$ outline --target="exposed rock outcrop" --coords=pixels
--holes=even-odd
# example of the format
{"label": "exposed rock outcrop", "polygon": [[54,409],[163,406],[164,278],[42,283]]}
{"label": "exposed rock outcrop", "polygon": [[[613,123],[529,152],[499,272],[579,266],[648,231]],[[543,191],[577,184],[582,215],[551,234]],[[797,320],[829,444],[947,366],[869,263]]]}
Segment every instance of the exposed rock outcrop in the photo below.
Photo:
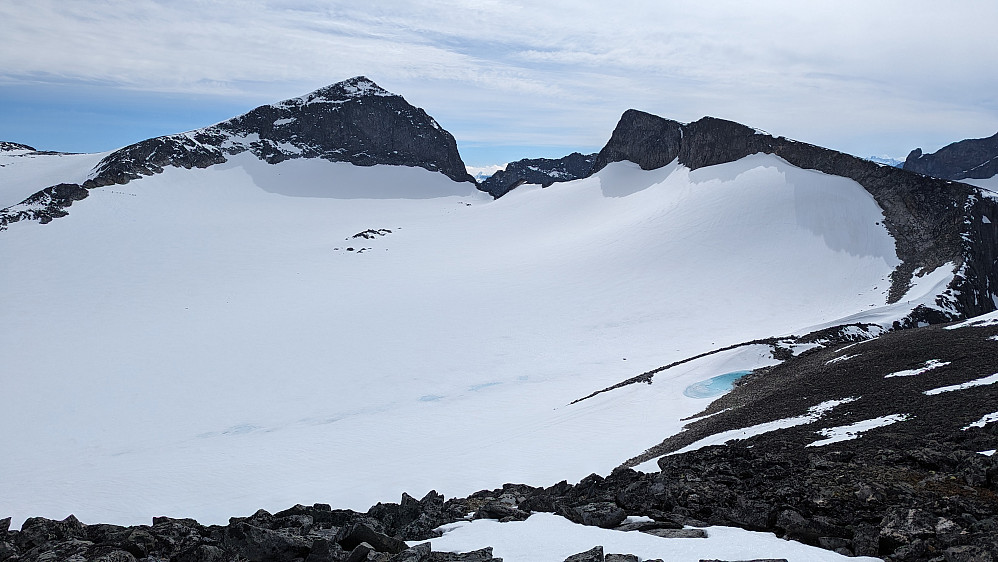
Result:
{"label": "exposed rock outcrop", "polygon": [[589,176],[597,154],[584,155],[576,152],[559,159],[524,159],[509,163],[504,170],[500,170],[481,183],[480,189],[490,194],[495,198],[499,198],[519,186],[525,184],[536,184],[547,187],[557,182],[569,181]]}
{"label": "exposed rock outcrop", "polygon": [[18,143],[7,141],[0,141],[0,152],[15,151],[35,151],[36,149],[30,146]]}
{"label": "exposed rock outcrop", "polygon": [[43,222],[68,214],[65,210],[71,203],[86,197],[88,189],[123,183],[161,172],[167,167],[202,168],[225,162],[229,156],[248,152],[271,164],[294,158],[316,158],[365,166],[380,164],[417,167],[441,173],[456,181],[474,182],[459,155],[455,139],[422,109],[413,106],[400,96],[386,91],[365,77],[356,77],[315,91],[302,97],[259,107],[245,114],[202,129],[145,140],[113,152],[98,163],[87,180],[75,189],[71,198],[40,192],[20,204],[0,211],[0,230],[19,220],[39,220]]}
{"label": "exposed rock outcrop", "polygon": [[933,153],[924,154],[920,148],[912,151],[907,157],[903,165],[904,170],[951,180],[978,179],[989,178],[998,175],[998,133],[990,137],[977,139],[967,139],[950,144]]}

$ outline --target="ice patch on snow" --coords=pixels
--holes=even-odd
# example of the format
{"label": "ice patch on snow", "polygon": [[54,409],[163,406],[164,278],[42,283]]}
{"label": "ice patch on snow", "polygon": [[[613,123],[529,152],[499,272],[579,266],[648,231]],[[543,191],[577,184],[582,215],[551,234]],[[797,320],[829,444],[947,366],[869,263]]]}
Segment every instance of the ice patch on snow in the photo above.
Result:
{"label": "ice patch on snow", "polygon": [[885,378],[899,377],[916,376],[937,368],[951,364],[947,362],[934,359],[925,362],[924,366],[913,369],[895,372],[885,375]]}
{"label": "ice patch on snow", "polygon": [[[791,562],[822,562],[843,561],[878,562],[877,558],[863,557],[849,557],[827,550],[777,538],[774,534],[748,531],[730,527],[711,526],[705,528],[707,539],[678,538],[662,538],[637,531],[625,532],[577,524],[552,513],[534,513],[527,520],[503,523],[493,520],[464,521],[442,526],[443,536],[429,540],[434,551],[453,552],[468,552],[492,546],[494,556],[508,562],[560,561],[601,544],[605,553],[633,554],[644,560],[655,559],[689,561],[708,559],[737,560],[771,558],[783,558]],[[409,541],[411,546],[425,541]]]}
{"label": "ice patch on snow", "polygon": [[928,395],[935,395],[943,393],[964,390],[970,388],[998,383],[998,373],[982,378],[955,385],[947,386],[924,391],[923,394]]}
{"label": "ice patch on snow", "polygon": [[822,429],[818,433],[825,436],[825,439],[813,442],[806,446],[822,446],[837,442],[855,439],[859,437],[863,432],[876,428],[882,427],[906,420],[911,417],[907,414],[893,414],[872,419],[859,421],[848,425]]}
{"label": "ice patch on snow", "polygon": [[684,389],[683,394],[688,397],[700,399],[719,396],[729,391],[733,388],[734,382],[753,371],[750,370],[740,370],[715,376],[688,386]]}

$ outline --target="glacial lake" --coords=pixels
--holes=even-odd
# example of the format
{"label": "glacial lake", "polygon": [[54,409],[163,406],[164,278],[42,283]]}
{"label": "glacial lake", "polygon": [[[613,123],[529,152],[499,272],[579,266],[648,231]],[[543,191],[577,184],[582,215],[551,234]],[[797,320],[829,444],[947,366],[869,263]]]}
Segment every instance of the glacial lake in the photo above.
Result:
{"label": "glacial lake", "polygon": [[744,370],[726,373],[689,385],[683,392],[684,395],[692,398],[710,398],[719,396],[731,390],[735,381],[740,378],[752,372],[751,370]]}

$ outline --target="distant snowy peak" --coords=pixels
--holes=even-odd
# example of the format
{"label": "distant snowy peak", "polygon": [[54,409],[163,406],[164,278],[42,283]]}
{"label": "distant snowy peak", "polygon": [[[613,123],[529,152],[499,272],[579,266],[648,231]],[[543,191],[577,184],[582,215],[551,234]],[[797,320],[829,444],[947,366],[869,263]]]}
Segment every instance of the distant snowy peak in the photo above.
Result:
{"label": "distant snowy peak", "polygon": [[610,163],[628,160],[647,170],[659,168],[675,160],[692,170],[735,161],[756,153],[774,154],[795,166],[851,179],[864,186],[884,212],[884,224],[896,242],[897,256],[903,261],[892,274],[889,303],[900,301],[911,286],[916,275],[955,265],[956,275],[947,292],[939,297],[936,308],[917,311],[910,320],[914,323],[934,322],[991,312],[998,304],[998,274],[990,259],[998,249],[998,233],[989,217],[998,214],[998,201],[982,196],[979,189],[934,178],[922,176],[829,149],[769,134],[734,122],[708,116],[690,123],[682,123],[630,108],[623,114],[608,142],[596,157],[592,173],[596,173]]}
{"label": "distant snowy peak", "polygon": [[596,154],[585,155],[576,152],[559,159],[524,159],[509,163],[504,170],[497,171],[481,183],[480,188],[496,198],[503,196],[511,190],[523,184],[538,184],[546,187],[558,182],[570,181],[581,178],[588,177],[591,173]]}
{"label": "distant snowy peak", "polygon": [[480,184],[499,171],[504,170],[507,164],[494,164],[496,165],[478,166],[467,166],[467,170],[475,179]]}
{"label": "distant snowy peak", "polygon": [[870,156],[864,159],[879,164],[899,168],[903,167],[904,161],[899,159],[887,156]]}
{"label": "distant snowy peak", "polygon": [[0,152],[28,151],[35,151],[36,149],[30,146],[18,143],[6,141],[0,141]]}
{"label": "distant snowy peak", "polygon": [[366,77],[356,77],[280,103],[261,106],[245,114],[203,129],[151,139],[124,148],[109,155],[95,170],[93,178],[98,184],[119,183],[161,171],[164,166],[205,167],[225,161],[227,156],[249,151],[270,164],[296,158],[316,158],[365,166],[380,164],[420,167],[442,173],[456,181],[475,182],[467,172],[458,152],[455,139],[421,109],[410,105],[404,98],[386,91]]}
{"label": "distant snowy peak", "polygon": [[986,179],[998,175],[998,133],[990,137],[977,139],[967,139],[952,143],[933,153],[924,154],[920,148],[913,150],[908,156],[903,165],[904,169],[918,173],[953,180],[976,179]]}

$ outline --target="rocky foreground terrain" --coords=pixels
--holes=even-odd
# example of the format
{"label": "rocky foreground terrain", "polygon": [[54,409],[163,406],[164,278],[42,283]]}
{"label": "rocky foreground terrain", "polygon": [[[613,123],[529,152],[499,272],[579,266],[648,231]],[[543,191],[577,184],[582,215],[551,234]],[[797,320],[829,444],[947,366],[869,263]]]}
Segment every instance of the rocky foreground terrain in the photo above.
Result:
{"label": "rocky foreground terrain", "polygon": [[[251,560],[289,562],[493,560],[490,549],[460,554],[431,551],[422,541],[439,535],[438,526],[469,518],[522,520],[537,512],[557,513],[579,524],[668,537],[704,537],[703,526],[724,525],[764,531],[848,555],[877,556],[894,561],[983,562],[998,559],[998,456],[991,456],[998,445],[998,413],[998,384],[973,382],[998,371],[998,323],[983,322],[953,329],[937,326],[892,332],[873,340],[814,349],[773,368],[748,376],[733,391],[717,400],[682,432],[629,464],[666,454],[657,460],[660,472],[646,473],[623,467],[604,477],[594,474],[573,485],[564,481],[545,488],[513,484],[450,500],[432,491],[420,500],[404,495],[399,503],[378,504],[363,513],[317,504],[232,518],[227,526],[204,526],[191,519],[155,518],[151,524],[131,527],[82,523],[71,515],[63,521],[29,518],[19,531],[8,530],[10,519],[0,521],[0,561],[73,560],[132,561]],[[800,414],[829,399],[852,398],[831,409],[824,419],[668,456],[705,437]],[[816,446],[835,426],[879,416],[888,411],[907,416],[898,423],[853,432],[852,438]],[[576,561],[638,560],[594,550],[571,558]],[[645,516],[650,522],[626,523],[627,516]]]}

